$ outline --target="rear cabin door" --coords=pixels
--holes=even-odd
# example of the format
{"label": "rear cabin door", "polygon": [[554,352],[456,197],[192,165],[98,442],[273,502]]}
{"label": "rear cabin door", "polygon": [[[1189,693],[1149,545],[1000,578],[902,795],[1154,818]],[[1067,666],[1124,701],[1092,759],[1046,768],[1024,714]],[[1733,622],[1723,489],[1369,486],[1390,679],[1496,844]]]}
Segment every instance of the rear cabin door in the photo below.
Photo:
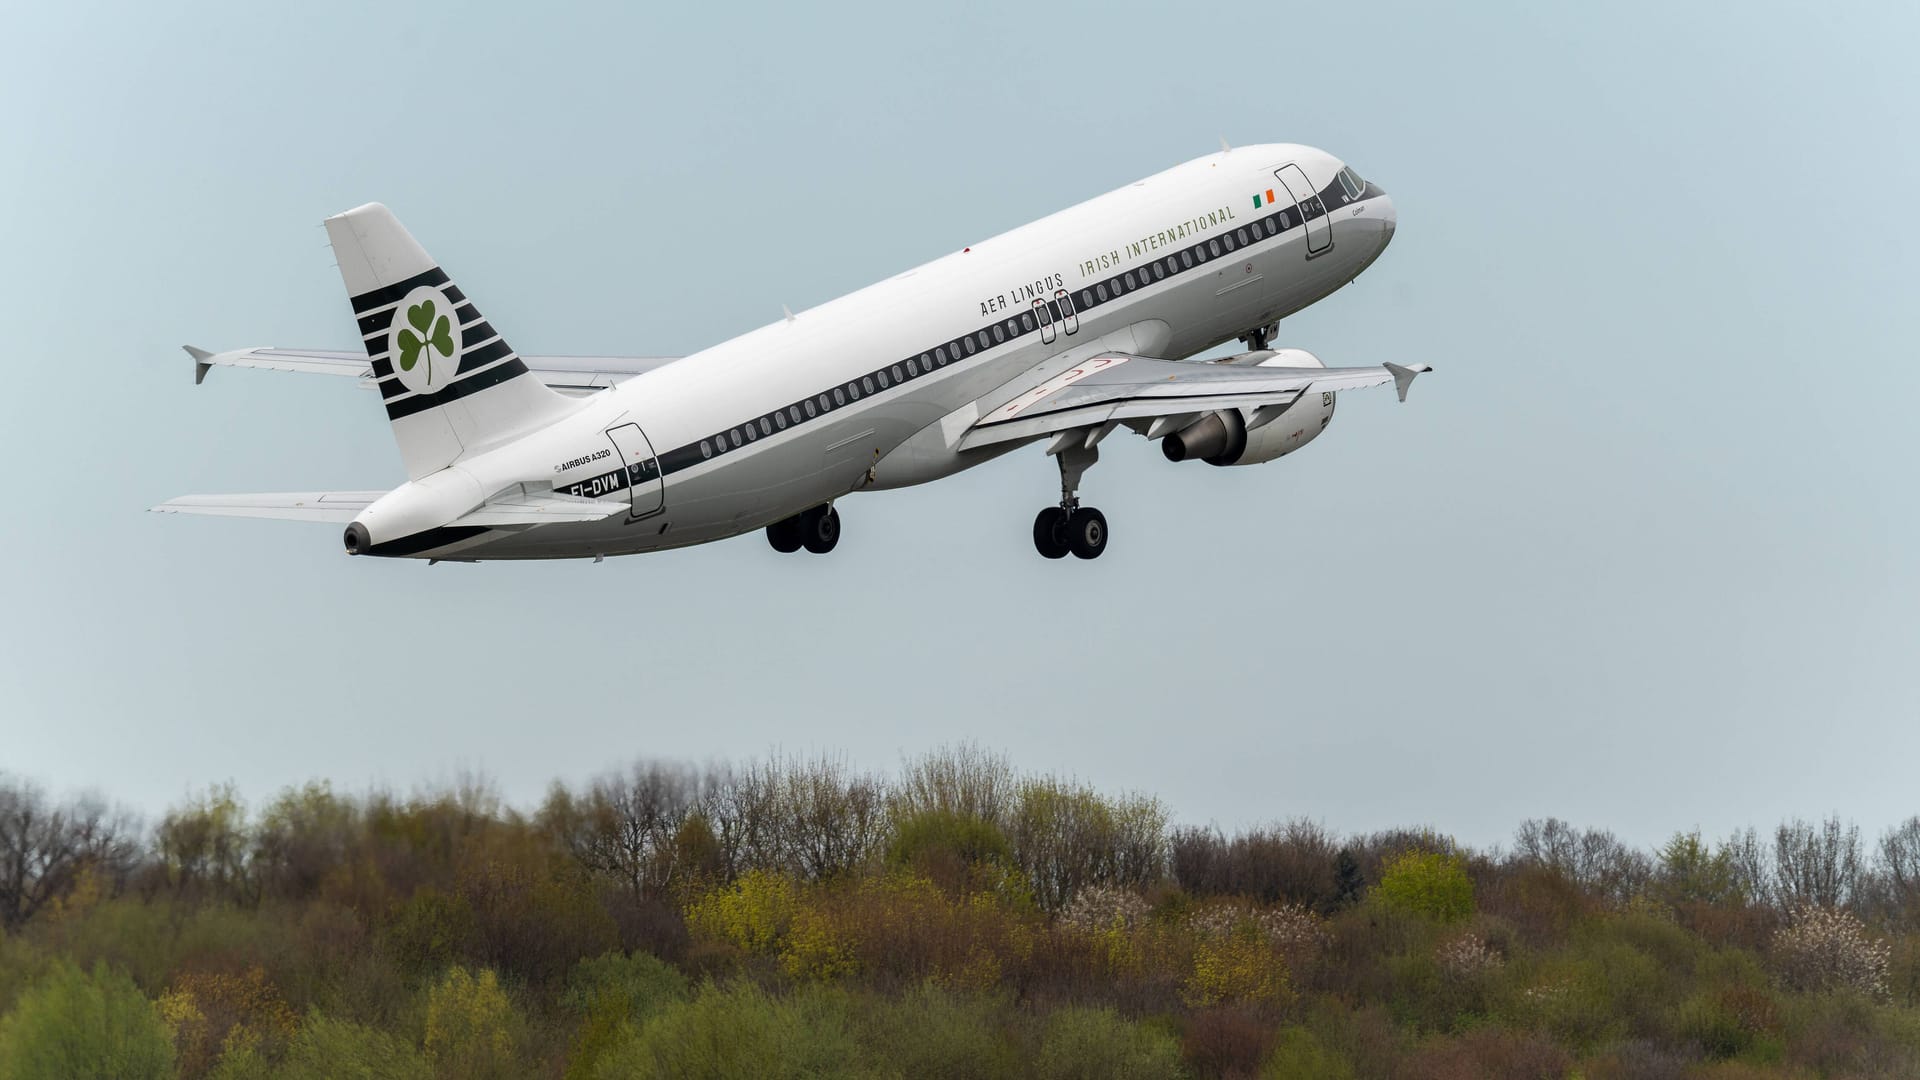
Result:
{"label": "rear cabin door", "polygon": [[658,513],[663,507],[663,478],[651,444],[637,424],[629,423],[608,429],[606,433],[622,460],[631,497],[631,516],[636,519]]}
{"label": "rear cabin door", "polygon": [[1276,175],[1293,199],[1305,223],[1308,258],[1317,255],[1332,247],[1330,218],[1318,194],[1302,169],[1296,164],[1290,163],[1276,170]]}

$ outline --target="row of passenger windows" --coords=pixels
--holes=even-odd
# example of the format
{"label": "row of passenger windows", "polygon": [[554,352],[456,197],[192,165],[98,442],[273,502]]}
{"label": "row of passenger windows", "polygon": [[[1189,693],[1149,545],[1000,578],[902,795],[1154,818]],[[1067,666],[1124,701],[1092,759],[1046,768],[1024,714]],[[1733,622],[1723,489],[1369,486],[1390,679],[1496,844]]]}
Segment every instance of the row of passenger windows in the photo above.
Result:
{"label": "row of passenger windows", "polygon": [[[908,360],[854,380],[700,442],[699,447],[702,460],[747,445],[763,437],[857,401],[872,394],[1019,337],[1057,319],[1070,320],[1076,315],[1074,298],[1063,292],[1055,294],[1059,311],[1036,307],[955,339]],[[1127,272],[1080,292],[1077,306],[1084,309],[1120,296],[1279,233],[1292,226],[1286,210],[1156,260],[1147,267]],[[1035,310],[1044,312],[1037,324]]]}
{"label": "row of passenger windows", "polygon": [[1236,249],[1276,235],[1289,227],[1287,212],[1282,212],[1183,250],[1175,255],[1168,255],[1137,271],[1128,271],[1080,293],[1082,306],[1091,306],[1125,294],[1139,288],[1230,253]]}

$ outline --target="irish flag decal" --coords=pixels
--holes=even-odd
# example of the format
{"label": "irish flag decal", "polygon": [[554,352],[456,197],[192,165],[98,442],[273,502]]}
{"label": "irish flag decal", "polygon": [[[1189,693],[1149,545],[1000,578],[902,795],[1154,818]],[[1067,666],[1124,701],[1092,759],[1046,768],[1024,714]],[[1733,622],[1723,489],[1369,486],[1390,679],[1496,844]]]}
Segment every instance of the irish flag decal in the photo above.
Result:
{"label": "irish flag decal", "polygon": [[1259,209],[1265,206],[1270,206],[1276,202],[1274,192],[1271,188],[1264,192],[1264,203],[1262,193],[1255,193],[1253,196],[1253,204],[1255,209]]}

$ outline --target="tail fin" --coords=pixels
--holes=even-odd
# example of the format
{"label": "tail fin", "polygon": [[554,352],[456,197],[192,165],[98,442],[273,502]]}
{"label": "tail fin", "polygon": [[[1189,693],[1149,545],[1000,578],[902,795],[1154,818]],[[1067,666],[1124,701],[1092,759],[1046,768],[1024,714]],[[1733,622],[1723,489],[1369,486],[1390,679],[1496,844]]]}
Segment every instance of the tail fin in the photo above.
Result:
{"label": "tail fin", "polygon": [[418,479],[447,466],[465,454],[542,426],[578,406],[530,376],[524,363],[383,204],[369,203],[325,220],[325,225],[409,478]]}

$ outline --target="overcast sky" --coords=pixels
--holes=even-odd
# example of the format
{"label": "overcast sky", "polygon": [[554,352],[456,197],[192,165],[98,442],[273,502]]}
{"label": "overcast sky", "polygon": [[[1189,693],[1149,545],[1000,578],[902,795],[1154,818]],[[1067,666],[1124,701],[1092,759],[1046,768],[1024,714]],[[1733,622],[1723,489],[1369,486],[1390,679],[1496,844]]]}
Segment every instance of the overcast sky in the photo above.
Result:
{"label": "overcast sky", "polygon": [[[1304,814],[1344,832],[1427,822],[1474,845],[1506,841],[1520,819],[1553,814],[1639,842],[1838,811],[1873,831],[1920,810],[1915,460],[1916,105],[1914,5],[1693,5],[883,5],[822,17],[815,5],[31,5],[9,11],[0,63],[0,325],[13,355],[0,436],[15,482],[0,537],[0,765],[64,793],[94,788],[150,812],[221,780],[257,800],[305,778],[406,788],[479,768],[519,804],[639,756],[744,759],[780,746],[882,769],[939,744],[972,739],[1025,767],[1162,795],[1182,821],[1237,826]],[[1382,391],[1348,394],[1326,436],[1297,455],[1254,469],[1169,464],[1144,440],[1115,438],[1082,489],[1114,527],[1098,563],[1038,559],[1029,522],[1057,493],[1057,471],[1037,446],[933,486],[845,499],[843,541],[831,557],[777,556],[758,534],[696,549],[590,563],[447,565],[346,558],[334,526],[152,516],[145,507],[180,493],[378,488],[404,479],[377,401],[344,380],[227,370],[195,389],[180,344],[352,346],[352,322],[319,220],[368,199],[386,202],[523,352],[687,353],[1215,148],[1221,139],[1320,145],[1390,191],[1400,214],[1393,246],[1357,283],[1283,324],[1280,338],[1337,364],[1432,363],[1404,406]]]}

